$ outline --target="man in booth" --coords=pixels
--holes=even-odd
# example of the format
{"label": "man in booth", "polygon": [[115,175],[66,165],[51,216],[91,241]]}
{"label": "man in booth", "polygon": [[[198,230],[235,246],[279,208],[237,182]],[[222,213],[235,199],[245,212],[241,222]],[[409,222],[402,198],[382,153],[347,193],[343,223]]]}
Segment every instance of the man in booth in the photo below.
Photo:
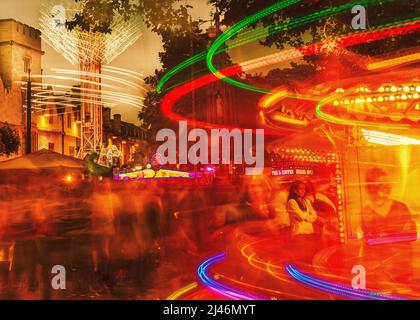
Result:
{"label": "man in booth", "polygon": [[362,228],[365,238],[399,237],[403,237],[406,239],[415,240],[417,236],[416,226],[409,209],[404,203],[390,198],[392,187],[387,173],[382,168],[372,168],[367,171],[366,176],[366,188],[370,199],[370,203],[362,209]]}

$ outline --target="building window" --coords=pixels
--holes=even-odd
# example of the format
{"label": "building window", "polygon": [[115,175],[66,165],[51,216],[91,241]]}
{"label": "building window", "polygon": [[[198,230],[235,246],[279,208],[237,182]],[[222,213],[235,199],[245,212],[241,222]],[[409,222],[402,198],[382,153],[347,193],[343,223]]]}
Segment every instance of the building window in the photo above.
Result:
{"label": "building window", "polygon": [[29,57],[25,57],[23,61],[24,61],[24,72],[25,74],[28,73],[31,68],[31,58]]}
{"label": "building window", "polygon": [[71,113],[68,113],[67,116],[67,125],[68,129],[71,129],[72,127],[72,117]]}
{"label": "building window", "polygon": [[48,143],[48,150],[50,151],[54,151],[54,143]]}

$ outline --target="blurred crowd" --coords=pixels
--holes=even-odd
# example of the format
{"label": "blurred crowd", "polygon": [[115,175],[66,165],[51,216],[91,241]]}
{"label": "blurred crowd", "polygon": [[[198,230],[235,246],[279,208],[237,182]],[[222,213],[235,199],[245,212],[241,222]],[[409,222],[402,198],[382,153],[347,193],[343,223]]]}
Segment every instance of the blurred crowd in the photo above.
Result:
{"label": "blurred crowd", "polygon": [[[219,231],[240,226],[247,222],[260,223],[260,231],[284,233],[288,237],[291,233],[295,219],[287,204],[290,199],[289,187],[274,186],[263,176],[251,176],[235,183],[219,183],[197,186],[193,180],[190,184],[164,183],[158,180],[125,182],[119,182],[108,179],[79,183],[50,183],[1,186],[0,209],[0,296],[13,299],[106,298],[161,298],[194,277],[196,264],[206,252],[218,245],[227,245],[218,237]],[[66,268],[67,290],[62,292],[51,289],[51,270],[54,265],[61,265]],[[334,218],[334,205],[330,202],[329,215]],[[312,187],[310,191],[314,203],[317,196]]]}

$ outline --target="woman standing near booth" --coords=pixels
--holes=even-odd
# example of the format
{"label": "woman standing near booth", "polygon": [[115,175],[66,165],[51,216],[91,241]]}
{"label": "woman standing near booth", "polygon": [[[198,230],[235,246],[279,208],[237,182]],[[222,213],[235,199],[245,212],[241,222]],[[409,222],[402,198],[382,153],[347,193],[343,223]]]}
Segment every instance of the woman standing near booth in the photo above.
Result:
{"label": "woman standing near booth", "polygon": [[317,214],[313,208],[309,199],[305,198],[306,192],[306,185],[301,181],[296,181],[292,183],[289,194],[287,205],[287,210],[290,216],[291,228],[291,237],[292,245],[300,249],[303,256],[310,258],[316,249],[316,244],[313,224],[317,218]]}

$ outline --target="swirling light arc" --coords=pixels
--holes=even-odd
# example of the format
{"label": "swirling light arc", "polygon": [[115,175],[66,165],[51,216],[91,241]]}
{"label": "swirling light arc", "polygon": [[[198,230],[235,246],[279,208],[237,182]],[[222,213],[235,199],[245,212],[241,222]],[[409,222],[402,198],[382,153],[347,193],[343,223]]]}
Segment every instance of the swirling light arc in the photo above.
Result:
{"label": "swirling light arc", "polygon": [[418,240],[420,238],[416,235],[412,234],[408,234],[406,235],[402,234],[402,235],[375,238],[367,239],[367,244],[372,246],[377,245],[394,243],[403,242],[409,242]]}
{"label": "swirling light arc", "polygon": [[[255,41],[282,31],[284,31],[297,26],[301,23],[307,23],[319,19],[323,16],[339,14],[347,10],[356,4],[361,5],[373,5],[379,1],[365,0],[355,2],[332,8],[327,9],[323,11],[314,13],[304,17],[296,19],[290,22],[277,25],[272,25],[265,28],[258,28],[244,32],[245,33],[239,35],[238,39],[232,40],[233,36],[237,34],[253,22],[246,21],[246,23],[243,27],[239,26],[233,33],[232,27],[224,32],[221,36],[228,34],[229,38],[217,45],[218,48],[214,49],[215,43],[212,46],[214,52],[212,52],[213,56],[250,42]],[[184,61],[166,73],[159,82],[157,86],[157,92],[162,94],[163,88],[168,81],[178,73],[195,63],[196,63],[207,58],[209,53],[207,50],[195,55]],[[255,15],[257,20],[269,15],[279,10],[282,6],[285,8],[291,5],[299,3],[301,1],[293,1],[285,4],[286,1],[282,1],[255,14],[246,18],[244,20],[253,19]],[[392,2],[396,0],[386,0],[386,2]],[[232,41],[228,45],[226,41]],[[260,91],[265,89],[259,88]],[[222,46],[224,42],[226,46]]]}
{"label": "swirling light arc", "polygon": [[236,289],[226,285],[213,279],[209,273],[209,269],[217,263],[226,259],[226,253],[221,253],[210,257],[200,264],[197,270],[197,274],[201,282],[207,287],[211,290],[221,295],[234,300],[265,300],[264,298],[253,295]]}
{"label": "swirling light arc", "polygon": [[[347,99],[343,98],[343,93],[337,92],[320,100],[316,106],[315,110],[317,117],[327,122],[344,126],[365,127],[387,129],[410,129],[416,126],[416,124],[404,123],[400,122],[394,123],[389,123],[382,121],[375,121],[361,120],[343,117],[326,111],[324,107],[328,105],[339,107],[344,100],[348,104],[353,103],[350,98]],[[371,131],[370,136],[368,131],[366,131],[365,137],[373,141],[384,142],[390,142],[387,144],[407,144],[408,141],[412,144],[416,144],[416,141],[412,139],[390,135],[384,133],[382,134],[377,131]],[[395,93],[392,92],[388,93],[384,93],[376,99],[378,102],[387,101],[398,101],[395,97]],[[418,100],[418,93],[416,92],[412,94],[412,99],[402,99],[402,101],[414,101]],[[354,88],[347,90],[346,94],[352,94],[357,92],[357,88]],[[369,112],[355,112],[361,115],[371,115]],[[365,102],[374,101],[373,98],[368,97]],[[382,95],[390,95],[390,97],[383,98]],[[358,98],[353,102],[357,104]],[[417,117],[415,121],[418,121],[419,118]],[[406,95],[404,92],[402,95]]]}
{"label": "swirling light arc", "polygon": [[371,71],[380,69],[389,68],[390,68],[415,61],[420,60],[420,52],[416,52],[414,53],[397,57],[374,62],[367,64],[366,68]]}
{"label": "swirling light arc", "polygon": [[[269,90],[259,87],[243,83],[225,76],[217,70],[213,62],[213,58],[223,44],[237,34],[246,27],[275,12],[299,2],[300,1],[283,1],[262,10],[244,19],[228,29],[220,35],[207,51],[206,62],[209,70],[223,81],[243,89],[261,93],[268,93]],[[294,19],[290,21],[274,26],[272,33],[288,30],[292,28],[318,20],[322,18],[343,12],[352,8],[356,5],[367,5],[378,2],[377,1],[367,0],[360,0],[335,7],[312,13],[306,16]],[[385,0],[380,3],[388,2],[392,2],[395,0]]]}
{"label": "swirling light arc", "polygon": [[189,292],[199,287],[197,282],[193,282],[179,289],[166,298],[166,300],[176,300],[183,296]]}
{"label": "swirling light arc", "polygon": [[[405,22],[395,25],[389,25],[383,30],[376,30],[359,33],[350,34],[340,38],[340,45],[345,46],[351,46],[370,41],[378,41],[390,37],[416,31],[420,29],[420,19]],[[174,104],[182,98],[193,91],[220,80],[215,74],[210,74],[191,81],[170,91],[164,98],[161,105],[162,113],[168,118],[174,121],[188,121],[188,118],[174,112],[173,109]],[[321,42],[306,46],[296,49],[292,49],[294,55],[298,56],[318,54],[322,52],[325,42]],[[230,77],[239,74],[245,70],[241,63],[217,72],[225,77]],[[207,122],[194,120],[189,122],[190,125],[209,129],[216,128],[237,129],[236,127],[228,126],[223,126]],[[286,50],[286,56],[284,51],[275,54],[276,59],[273,59],[273,55],[268,56],[271,57],[264,63],[267,65],[278,62],[283,59],[289,59],[291,50]],[[289,133],[276,130],[266,130],[265,135],[283,136]],[[321,102],[317,105],[316,112],[319,117],[325,120],[332,121],[331,117],[324,115],[320,109]],[[252,60],[245,63],[247,70],[252,70]],[[261,67],[261,62],[257,61],[255,67]]]}
{"label": "swirling light arc", "polygon": [[[221,36],[230,35],[234,35],[232,28],[237,29],[235,34],[241,30],[245,27],[251,23],[247,19],[252,19],[256,16],[256,21],[268,15],[281,9],[297,3],[303,0],[286,0],[275,4],[258,12],[254,14],[248,18],[243,20],[234,26],[225,31]],[[188,59],[182,63],[177,66],[166,74],[161,80],[157,89],[159,93],[162,89],[164,84],[174,75],[180,71],[193,64],[209,56],[209,51],[204,51]],[[212,55],[226,51],[220,48],[224,42],[217,44],[217,48],[213,42],[212,49]],[[215,43],[221,41],[219,36]],[[213,73],[219,76],[219,71]],[[224,77],[223,73],[220,77]]]}
{"label": "swirling light arc", "polygon": [[241,252],[251,266],[259,270],[266,272],[275,278],[283,282],[292,279],[317,290],[352,299],[371,300],[406,300],[409,298],[402,296],[394,296],[368,290],[355,289],[336,282],[326,280],[303,272],[291,263],[280,264],[276,264],[256,258],[256,252],[249,252],[253,245],[266,241],[268,239],[263,239],[254,242],[246,244],[241,248]]}
{"label": "swirling light arc", "polygon": [[320,279],[320,278],[309,275],[302,272],[295,266],[292,264],[287,264],[285,268],[286,272],[293,278],[297,281],[307,286],[326,292],[352,299],[371,300],[407,300],[407,298],[398,296],[389,295],[367,290],[361,289],[355,289],[342,285],[333,282]]}
{"label": "swirling light arc", "polygon": [[[415,18],[379,26],[374,28],[366,32],[357,32],[337,37],[334,41],[338,47],[347,47],[356,45],[367,42],[377,41],[418,31],[420,28],[420,18]],[[302,58],[305,56],[317,55],[328,52],[329,48],[328,44],[331,40],[327,40],[294,49],[285,50],[268,56],[259,58],[239,64],[244,72],[250,71],[276,63],[280,63],[290,60]],[[226,76],[221,77],[224,74],[216,70],[214,74],[222,80],[243,89],[266,94],[270,94],[270,90],[246,84],[230,78]],[[215,68],[210,70],[214,72]]]}
{"label": "swirling light arc", "polygon": [[[161,107],[162,113],[169,119],[176,122],[187,121],[190,126],[208,129],[239,129],[242,131],[250,129],[240,128],[234,126],[224,125],[220,125],[204,121],[192,120],[187,117],[177,113],[173,109],[174,104],[178,102],[182,98],[193,91],[220,80],[212,74],[209,74],[205,76],[187,83],[174,89],[165,96],[162,102]],[[221,71],[219,71],[226,75],[234,75],[241,72],[240,66],[232,66]],[[264,135],[283,136],[287,133],[278,131],[265,130]],[[256,133],[257,128],[251,131]]]}
{"label": "swirling light arc", "polygon": [[391,146],[412,145],[420,145],[420,140],[414,138],[388,133],[370,130],[362,129],[361,131],[364,137],[368,142],[387,146]]}
{"label": "swirling light arc", "polygon": [[[106,66],[104,66],[105,73],[104,73],[98,74],[77,70],[59,69],[51,69],[55,74],[31,75],[32,90],[33,96],[32,101],[34,105],[35,112],[42,113],[51,105],[53,110],[58,103],[63,107],[74,107],[81,103],[90,103],[93,101],[100,101],[110,107],[118,106],[122,104],[142,110],[144,98],[141,93],[145,88],[139,74],[135,74],[128,70]],[[20,84],[23,91],[27,90],[25,81],[15,81]],[[74,86],[77,84],[88,84],[92,87],[79,86],[81,87]],[[113,76],[106,73],[113,73],[121,74],[121,76]],[[124,78],[132,78],[137,80],[135,82]],[[108,80],[110,83],[103,83]],[[43,81],[49,79],[53,81]],[[50,112],[49,116],[54,115]],[[123,73],[126,77],[122,77]],[[61,115],[62,113],[56,113]]]}

